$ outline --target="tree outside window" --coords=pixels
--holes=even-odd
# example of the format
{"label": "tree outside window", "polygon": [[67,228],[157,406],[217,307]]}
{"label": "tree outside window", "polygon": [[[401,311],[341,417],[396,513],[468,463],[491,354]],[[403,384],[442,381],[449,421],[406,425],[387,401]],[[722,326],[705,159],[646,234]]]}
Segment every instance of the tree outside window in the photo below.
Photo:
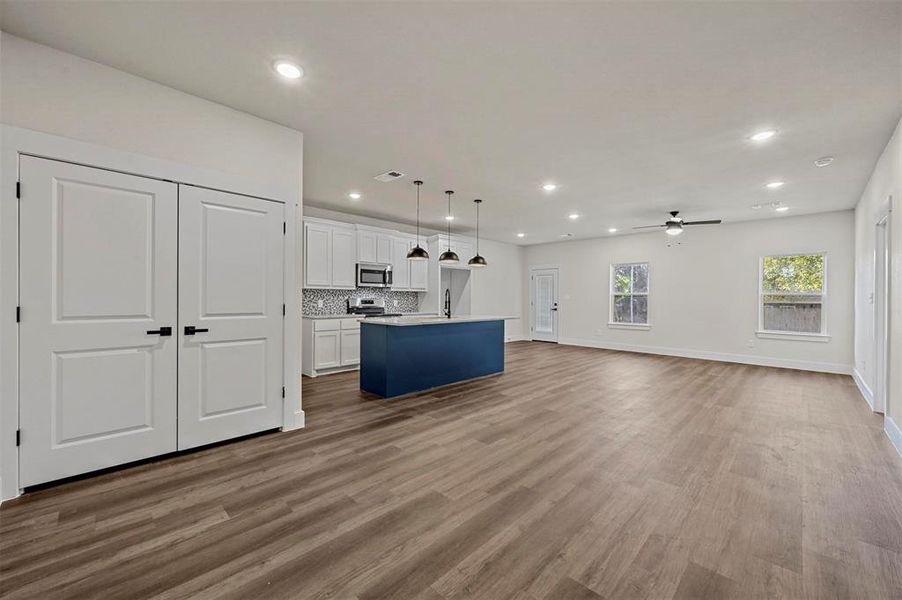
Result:
{"label": "tree outside window", "polygon": [[823,309],[826,297],[825,278],[826,257],[823,253],[809,255],[765,256],[761,261],[760,321],[762,330],[768,331],[824,334],[825,325]]}
{"label": "tree outside window", "polygon": [[611,322],[621,324],[648,324],[648,263],[612,264],[611,277]]}

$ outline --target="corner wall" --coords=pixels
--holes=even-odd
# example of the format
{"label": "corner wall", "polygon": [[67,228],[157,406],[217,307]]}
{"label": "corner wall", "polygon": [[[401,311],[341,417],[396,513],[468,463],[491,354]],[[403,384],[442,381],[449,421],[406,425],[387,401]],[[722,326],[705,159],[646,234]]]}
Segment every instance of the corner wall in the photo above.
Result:
{"label": "corner wall", "polygon": [[889,317],[889,386],[886,415],[886,430],[898,451],[902,454],[902,371],[899,365],[902,357],[902,120],[900,120],[873,172],[855,210],[855,339],[854,343],[856,378],[865,395],[873,393],[876,381],[875,364],[876,349],[875,328],[875,305],[872,300],[875,289],[875,259],[876,221],[885,211],[892,196],[895,211],[890,214],[891,240],[891,256]]}
{"label": "corner wall", "polygon": [[[559,328],[561,342],[626,350],[843,373],[850,373],[853,360],[853,211],[845,211],[690,228],[679,238],[680,246],[667,248],[669,237],[660,232],[626,235],[527,247],[525,268],[536,265],[559,266],[560,294]],[[832,337],[827,341],[804,341],[793,339],[766,339],[758,337],[758,278],[759,258],[764,255],[827,252],[827,333]],[[650,271],[649,330],[609,329],[609,265],[623,262],[648,262]]]}

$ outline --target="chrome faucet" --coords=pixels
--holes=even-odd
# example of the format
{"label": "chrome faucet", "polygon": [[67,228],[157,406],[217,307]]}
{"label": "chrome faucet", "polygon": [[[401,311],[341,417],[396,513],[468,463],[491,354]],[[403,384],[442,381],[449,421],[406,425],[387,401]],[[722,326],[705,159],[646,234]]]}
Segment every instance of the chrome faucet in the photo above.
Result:
{"label": "chrome faucet", "polygon": [[447,318],[451,319],[451,299],[450,288],[446,288],[445,292],[444,309],[444,314]]}

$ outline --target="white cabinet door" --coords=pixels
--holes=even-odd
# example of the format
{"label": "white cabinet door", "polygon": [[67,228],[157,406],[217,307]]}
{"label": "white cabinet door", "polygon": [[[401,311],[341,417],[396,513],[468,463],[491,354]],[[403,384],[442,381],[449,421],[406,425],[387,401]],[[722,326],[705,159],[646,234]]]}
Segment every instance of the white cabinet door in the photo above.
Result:
{"label": "white cabinet door", "polygon": [[331,287],[336,288],[348,288],[352,289],[356,287],[356,271],[357,239],[356,232],[352,229],[336,228],[332,228],[331,241],[332,248],[331,257]]}
{"label": "white cabinet door", "polygon": [[304,287],[311,288],[327,288],[331,286],[332,244],[331,237],[332,229],[327,226],[315,223],[305,223],[304,228]]}
{"label": "white cabinet door", "polygon": [[385,234],[377,234],[377,249],[376,262],[382,264],[392,264],[392,243],[393,239],[391,235]]}
{"label": "white cabinet door", "polygon": [[409,240],[406,238],[394,238],[392,241],[392,256],[393,280],[392,289],[400,291],[408,290],[410,286],[409,260],[407,259],[407,255],[409,247]]}
{"label": "white cabinet door", "polygon": [[360,361],[360,329],[348,331],[348,330],[341,331],[340,351],[341,359],[341,366],[357,365]]}
{"label": "white cabinet door", "polygon": [[22,197],[20,204],[20,299],[22,310],[19,328],[20,415],[21,443],[19,458],[20,485],[29,486],[173,451],[176,447],[176,338],[153,332],[177,326],[177,189],[176,184],[25,156],[20,158]]}
{"label": "white cabinet door", "polygon": [[375,263],[378,261],[377,238],[377,232],[362,230],[357,232],[358,262],[365,263]]}
{"label": "white cabinet door", "polygon": [[179,186],[179,299],[178,448],[185,449],[276,427],[282,424],[283,350],[283,205],[276,202],[188,186]]}
{"label": "white cabinet door", "polygon": [[[411,290],[420,291],[427,291],[427,279],[428,261],[408,261],[409,263],[410,280],[409,285]],[[416,246],[416,240],[411,240],[408,245],[410,249]]]}
{"label": "white cabinet door", "polygon": [[314,369],[323,369],[341,366],[341,332],[337,330],[333,331],[314,332]]}

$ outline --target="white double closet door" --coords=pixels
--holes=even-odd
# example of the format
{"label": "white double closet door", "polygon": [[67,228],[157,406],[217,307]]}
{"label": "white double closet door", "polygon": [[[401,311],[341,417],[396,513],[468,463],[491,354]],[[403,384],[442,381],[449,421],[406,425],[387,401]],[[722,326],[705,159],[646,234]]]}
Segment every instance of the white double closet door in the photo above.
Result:
{"label": "white double closet door", "polygon": [[20,291],[19,356],[20,378],[20,483],[24,487],[281,426],[283,379],[283,207],[280,203],[34,157],[22,157],[20,164]]}

